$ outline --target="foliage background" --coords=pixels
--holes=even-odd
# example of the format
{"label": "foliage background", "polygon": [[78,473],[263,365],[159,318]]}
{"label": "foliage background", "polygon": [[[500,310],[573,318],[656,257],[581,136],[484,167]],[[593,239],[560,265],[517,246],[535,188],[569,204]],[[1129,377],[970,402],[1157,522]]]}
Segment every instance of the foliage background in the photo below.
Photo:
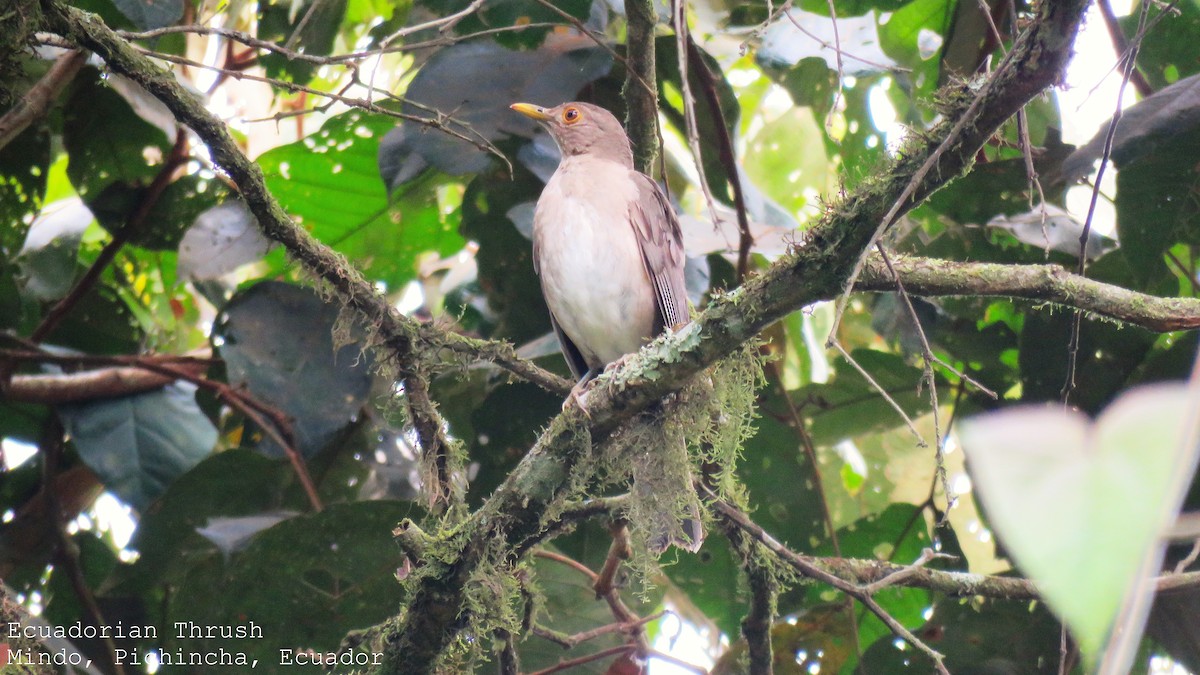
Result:
{"label": "foliage background", "polygon": [[[0,374],[12,378],[0,407],[5,454],[0,481],[0,572],[7,594],[47,621],[158,626],[160,639],[80,640],[73,646],[111,672],[113,650],[245,651],[273,672],[280,647],[332,652],[400,612],[411,568],[391,531],[404,518],[437,535],[486,502],[560,409],[561,395],[481,361],[428,354],[428,363],[393,363],[388,354],[359,348],[376,337],[292,259],[270,246],[207,148],[147,91],[91,60],[43,46],[3,56],[16,73],[2,87],[12,100],[47,82],[61,92],[0,148],[0,325],[5,331]],[[557,161],[552,143],[506,107],[518,99],[549,105],[579,97],[625,114],[626,7],[606,1],[316,0],[307,3],[74,0],[160,60],[229,126],[287,213],[408,315],[446,330],[516,344],[520,355],[563,375],[528,254],[533,202]],[[957,557],[930,566],[994,574],[1010,567],[976,507],[952,430],[955,419],[1002,406],[1062,400],[1075,314],[1044,302],[997,297],[912,298],[938,367],[934,416],[918,334],[899,295],[859,293],[838,325],[835,337],[879,386],[821,343],[835,322],[829,301],[791,313],[763,333],[755,422],[735,468],[754,523],[803,554],[911,563],[927,546]],[[656,166],[683,212],[696,305],[785,254],[844,192],[870,187],[899,150],[901,135],[931,128],[951,86],[987,70],[1034,8],[988,1],[1000,41],[974,2],[945,0],[810,1],[788,9],[761,3],[690,2],[686,8],[700,58],[688,61],[701,165],[692,162],[672,10],[659,5],[654,46],[663,153]],[[1200,4],[1176,2],[1140,44],[1130,99],[1177,85],[1129,116],[1112,147],[1118,178],[1101,186],[1120,240],[1089,243],[1088,277],[1153,296],[1195,296],[1197,121],[1169,113],[1190,107]],[[956,261],[1076,266],[1081,213],[1053,217],[1044,236],[1039,203],[1079,207],[1067,194],[1099,158],[1061,144],[1064,111],[1049,91],[1026,107],[1028,158],[1015,118],[975,158],[974,170],[907,214],[886,236],[890,251]],[[739,637],[747,607],[760,607],[740,545],[714,527],[699,555],[668,553],[661,568],[622,574],[624,603],[639,617],[668,607],[674,616],[647,623],[648,642],[664,653],[680,624],[703,646],[679,657],[719,672],[739,672],[748,647]],[[1058,672],[1060,629],[1041,604],[893,586],[874,596],[881,607],[963,672]],[[926,658],[901,644],[878,618],[825,585],[784,583],[771,633],[777,672],[928,672]],[[613,634],[564,651],[544,631],[570,634],[623,620],[591,593],[586,576],[550,557],[530,557],[496,579],[470,578],[515,603],[496,614],[537,607],[525,635],[511,636],[524,673],[610,648],[621,657],[592,660],[578,670],[617,673],[630,664]],[[1186,377],[1196,348],[1196,334],[1086,319],[1079,334],[1071,404],[1092,413],[1137,384]],[[599,570],[611,541],[602,518],[583,521],[544,549]],[[1140,669],[1163,653],[1198,669],[1196,641],[1153,619]],[[221,625],[249,620],[263,627],[264,640],[175,638],[174,622]],[[880,389],[910,416],[923,439],[947,436],[944,482],[931,447],[921,447]],[[505,666],[505,635],[472,634],[488,670]],[[458,460],[454,507],[431,502],[421,486],[449,476]],[[438,436],[453,451],[445,472],[422,464],[419,448]],[[744,212],[755,244],[738,255],[738,211]],[[723,226],[713,228],[699,176],[705,176]],[[1114,38],[1135,38],[1136,12],[1113,27]],[[110,519],[115,510],[137,522],[131,540]],[[112,377],[87,390],[79,376],[95,368]],[[446,426],[419,428],[431,400]],[[228,29],[226,35],[170,29],[191,24]],[[245,35],[285,49],[246,46]]]}

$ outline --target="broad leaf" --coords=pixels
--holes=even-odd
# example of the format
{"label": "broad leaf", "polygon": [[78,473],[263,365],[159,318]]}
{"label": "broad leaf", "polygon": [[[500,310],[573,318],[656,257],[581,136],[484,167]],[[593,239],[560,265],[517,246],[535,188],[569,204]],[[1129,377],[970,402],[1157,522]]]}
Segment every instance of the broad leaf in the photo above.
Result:
{"label": "broad leaf", "polygon": [[444,214],[440,209],[433,179],[410,187],[391,204],[384,186],[379,182],[376,161],[380,139],[394,124],[390,118],[353,111],[328,119],[319,131],[297,142],[271,150],[258,158],[270,190],[293,217],[314,236],[350,258],[360,261],[357,268],[364,274],[387,283],[388,288],[399,289],[415,276],[417,255],[430,250],[446,255],[460,249],[465,243],[455,230],[454,214]]}
{"label": "broad leaf", "polygon": [[[231,384],[246,387],[257,399],[282,411],[290,421],[297,449],[306,456],[313,456],[356,416],[364,404],[371,382],[369,366],[358,344],[345,345],[335,350],[332,334],[338,317],[338,306],[323,301],[311,290],[278,282],[262,282],[235,296],[223,310],[222,319],[216,330]],[[264,438],[258,449],[271,456],[281,456],[283,449],[271,438]]]}
{"label": "broad leaf", "polygon": [[82,459],[116,495],[138,509],[143,509],[176,479],[210,453],[217,439],[216,430],[194,402],[194,386],[177,382],[160,390],[112,400],[58,406],[58,411]]}
{"label": "broad leaf", "polygon": [[1177,513],[1187,483],[1196,465],[1196,449],[1183,442],[1196,405],[1183,385],[1161,385],[1139,389],[1120,397],[1093,424],[1083,414],[1048,408],[1014,408],[965,421],[960,431],[974,481],[994,529],[1019,566],[1035,581],[1049,604],[1068,625],[1091,664],[1099,656],[1122,602],[1130,593],[1161,532]]}

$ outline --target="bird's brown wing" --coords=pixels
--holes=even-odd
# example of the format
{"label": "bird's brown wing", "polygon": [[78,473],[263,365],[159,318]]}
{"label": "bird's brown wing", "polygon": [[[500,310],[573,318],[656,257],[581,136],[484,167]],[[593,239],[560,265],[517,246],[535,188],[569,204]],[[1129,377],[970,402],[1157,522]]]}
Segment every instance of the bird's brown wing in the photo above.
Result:
{"label": "bird's brown wing", "polygon": [[667,327],[677,327],[690,321],[684,272],[685,258],[680,224],[674,210],[665,195],[655,182],[643,174],[633,173],[637,186],[637,197],[630,209],[630,220],[638,240],[646,270],[654,286],[660,325],[656,326],[656,333]]}

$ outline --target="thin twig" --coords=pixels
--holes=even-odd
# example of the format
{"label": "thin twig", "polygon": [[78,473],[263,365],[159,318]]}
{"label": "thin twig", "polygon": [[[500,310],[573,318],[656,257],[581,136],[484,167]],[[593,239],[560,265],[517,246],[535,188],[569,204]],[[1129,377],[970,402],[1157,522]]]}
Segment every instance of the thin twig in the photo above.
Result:
{"label": "thin twig", "polygon": [[754,242],[751,232],[743,188],[732,139],[729,134],[717,89],[716,78],[702,58],[701,51],[689,33],[686,37],[689,68],[695,74],[713,123],[719,160],[726,174],[727,181],[731,188],[739,233],[739,239],[736,268],[737,278],[739,282],[745,278],[749,268],[749,255]]}
{"label": "thin twig", "polygon": [[1200,539],[1197,539],[1187,555],[1177,563],[1173,570],[1174,574],[1180,574],[1184,573],[1186,569],[1200,557]]}
{"label": "thin twig", "polygon": [[[471,125],[439,112],[433,117],[424,117],[385,108],[365,99],[350,97],[279,79],[256,75],[242,71],[225,69],[171,54],[154,51],[134,45],[135,49],[143,55],[173,63],[227,74],[230,78],[267,83],[293,93],[304,93],[332,100],[350,107],[411,122],[434,129],[470,144],[501,159],[511,171],[511,164],[503,153],[487,138],[474,130]],[[465,129],[470,135],[457,129]]]}
{"label": "thin twig", "polygon": [[860,57],[852,53],[841,50],[839,46],[829,43],[803,26],[790,12],[792,2],[789,0],[776,15],[786,12],[786,16],[795,28],[803,34],[816,42],[825,49],[834,50],[839,61],[843,56],[847,59],[857,61],[876,70],[891,72],[898,72],[909,73],[912,69],[893,64],[884,64]]}
{"label": "thin twig", "polygon": [[914,423],[903,409],[887,392],[846,350],[839,341],[835,341],[831,346],[843,356],[859,373],[893,408],[902,418],[920,446],[924,447],[926,443],[916,428]]}
{"label": "thin twig", "polygon": [[592,629],[571,635],[564,635],[546,628],[538,626],[532,627],[532,632],[537,636],[569,649],[596,638],[614,633],[629,633],[663,617],[667,612],[660,611],[630,622],[614,622]]}
{"label": "thin twig", "polygon": [[[1126,38],[1109,0],[1097,0],[1096,4],[1101,13],[1118,59],[1123,57],[1130,52],[1129,42]],[[1130,83],[1134,85],[1140,96],[1147,97],[1154,93],[1154,88],[1136,66],[1130,73]]]}
{"label": "thin twig", "polygon": [[632,556],[632,549],[629,538],[628,524],[621,519],[612,523],[609,528],[612,539],[604,564],[594,580],[592,585],[597,597],[603,597],[615,590],[615,581],[617,572],[621,564]]}
{"label": "thin twig", "polygon": [[[838,88],[825,123],[827,128],[833,116],[844,99],[844,85],[845,71],[843,62],[839,27],[837,21],[837,14],[834,0],[827,0],[827,4],[830,15],[831,25],[834,37],[834,49],[838,83]],[[793,24],[799,23],[793,19]]]}
{"label": "thin twig", "polygon": [[200,25],[178,25],[143,31],[117,31],[118,35],[128,40],[147,40],[171,34],[192,34],[208,36],[219,36],[253,48],[278,54],[290,60],[320,65],[352,65],[383,55],[452,45],[456,43],[509,32],[520,32],[532,29],[557,27],[561,24],[546,22],[532,23],[491,28],[466,35],[444,35],[423,41],[328,56],[320,56],[291,50],[270,41],[260,39],[246,32],[226,28]]}
{"label": "thin twig", "polygon": [[917,560],[907,566],[863,587],[866,593],[873,595],[886,588],[897,584],[905,579],[909,578],[928,563],[936,559],[954,560],[955,556],[939,553],[929,548],[925,548]]}
{"label": "thin twig", "polygon": [[913,634],[879,605],[863,586],[848,582],[816,565],[812,559],[795,553],[778,542],[739,510],[718,497],[698,482],[697,488],[708,493],[711,507],[719,518],[728,519],[752,536],[783,561],[805,576],[829,585],[861,602],[893,632],[932,660],[939,674],[950,675],[943,662],[944,657]]}
{"label": "thin twig", "polygon": [[[1087,262],[1086,249],[1090,238],[1093,219],[1099,198],[1101,184],[1111,153],[1119,121],[1123,115],[1122,101],[1126,87],[1130,80],[1146,26],[1149,12],[1150,0],[1143,0],[1141,11],[1139,17],[1139,28],[1137,38],[1131,45],[1124,57],[1122,80],[1117,92],[1114,115],[1110,120],[1106,134],[1099,167],[1090,199],[1087,213],[1079,239],[1079,253],[1076,273],[1080,276],[1084,276]],[[1076,388],[1075,375],[1077,365],[1082,317],[1082,313],[1076,310],[1072,317],[1070,336],[1067,352],[1067,372],[1060,396],[1064,406],[1069,405],[1070,397]]]}
{"label": "thin twig", "polygon": [[677,59],[685,124],[685,137],[697,170],[698,179],[714,228],[719,230],[719,225],[714,196],[708,183],[700,145],[700,137],[695,112],[695,101],[690,87],[687,51],[688,32],[686,0],[672,0],[673,21],[675,30]]}
{"label": "thin twig", "polygon": [[940,426],[940,408],[938,400],[936,375],[933,369],[935,358],[919,317],[886,251],[881,242],[876,242],[876,248],[887,269],[896,281],[898,295],[904,304],[919,340],[923,357],[923,378],[929,388],[929,395],[934,428],[935,463],[937,474],[941,480],[948,502],[953,503],[956,499],[950,486],[946,469],[942,433]]}
{"label": "thin twig", "polygon": [[626,654],[637,649],[634,645],[628,644],[625,644],[605,649],[591,654],[571,659],[562,660],[557,665],[536,671],[528,675],[549,675],[567,670],[582,665],[603,659],[615,655]]}
{"label": "thin twig", "polygon": [[380,42],[385,48],[398,39],[424,30],[437,29],[441,32],[445,33],[455,25],[482,7],[486,0],[474,0],[468,6],[458,12],[442,17],[432,19],[423,23],[405,27],[398,30]]}
{"label": "thin twig", "polygon": [[592,582],[594,583],[598,575],[589,568],[578,561],[565,555],[551,551],[540,549],[533,552],[534,556],[557,562],[572,568],[584,575]]}
{"label": "thin twig", "polygon": [[835,314],[829,337],[830,342],[834,341],[852,291],[860,275],[870,251],[903,210],[908,207],[929,174],[940,162],[943,156],[957,143],[975,119],[977,112],[988,97],[995,82],[999,80],[1001,74],[1014,67],[1015,50],[1008,53],[1001,65],[992,76],[985,79],[964,111],[960,114],[937,146],[926,158],[910,178],[902,191],[882,218],[869,239],[868,246],[861,252],[846,281],[844,289],[836,304]]}
{"label": "thin twig", "polygon": [[[813,480],[821,512],[822,520],[829,537],[835,557],[842,557],[840,542],[829,505],[829,501],[814,443],[811,434],[807,428],[802,415],[783,383],[783,365],[780,359],[767,359],[767,368],[780,396],[787,405],[789,418],[787,421],[790,427],[796,431],[813,474]],[[861,655],[861,647],[857,622],[854,618],[853,602],[849,601],[847,605],[851,635],[855,648],[855,653]]]}
{"label": "thin twig", "polygon": [[[558,15],[570,24],[583,35],[589,38],[599,47],[603,49],[629,72],[637,73],[636,68],[631,68],[626,58],[613,49],[608,39],[602,34],[597,33],[587,27],[584,23],[549,0],[535,0],[542,6]],[[657,99],[657,88],[637,74],[636,79],[646,91]]]}

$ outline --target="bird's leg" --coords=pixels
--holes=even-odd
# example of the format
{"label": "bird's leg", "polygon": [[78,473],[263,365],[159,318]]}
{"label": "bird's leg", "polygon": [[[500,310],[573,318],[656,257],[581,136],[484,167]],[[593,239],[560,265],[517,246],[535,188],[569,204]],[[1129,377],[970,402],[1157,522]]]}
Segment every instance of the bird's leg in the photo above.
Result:
{"label": "bird's leg", "polygon": [[562,405],[565,412],[572,402],[577,406],[586,417],[590,420],[591,416],[586,406],[587,390],[589,383],[603,372],[599,367],[593,367],[586,372],[576,385],[573,386],[568,396]]}

